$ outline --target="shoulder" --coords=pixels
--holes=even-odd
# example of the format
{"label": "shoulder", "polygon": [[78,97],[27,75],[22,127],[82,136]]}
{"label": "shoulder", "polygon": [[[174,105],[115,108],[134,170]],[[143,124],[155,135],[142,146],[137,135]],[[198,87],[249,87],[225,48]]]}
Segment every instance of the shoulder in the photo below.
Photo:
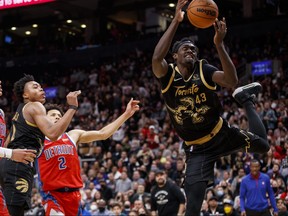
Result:
{"label": "shoulder", "polygon": [[37,112],[38,111],[42,111],[44,110],[45,112],[45,108],[43,104],[39,102],[28,102],[28,103],[24,105],[23,109],[24,111],[24,109],[29,111],[32,110]]}
{"label": "shoulder", "polygon": [[5,118],[5,114],[3,110],[1,108],[0,111],[0,116],[3,118]]}
{"label": "shoulder", "polygon": [[175,189],[176,190],[180,190],[180,188],[177,184],[170,180],[167,180],[166,185],[170,187],[171,188]]}
{"label": "shoulder", "polygon": [[250,177],[250,174],[246,175],[246,176],[242,178],[241,183],[241,185],[244,181],[244,183],[248,181],[249,181]]}

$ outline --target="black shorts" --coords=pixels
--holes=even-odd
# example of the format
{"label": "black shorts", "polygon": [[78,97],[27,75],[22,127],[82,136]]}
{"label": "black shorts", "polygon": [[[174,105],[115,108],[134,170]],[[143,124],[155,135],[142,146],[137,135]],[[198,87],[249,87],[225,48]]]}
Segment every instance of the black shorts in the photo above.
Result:
{"label": "black shorts", "polygon": [[206,143],[199,145],[184,146],[186,154],[186,171],[185,184],[192,184],[196,182],[203,181],[208,181],[208,184],[212,183],[214,178],[214,166],[216,161],[221,157],[232,153],[238,151],[249,151],[255,152],[254,144],[257,147],[258,143],[265,146],[267,141],[263,139],[256,135],[246,131],[240,130],[237,128],[228,126],[227,122],[225,120],[222,127],[215,137]]}
{"label": "black shorts", "polygon": [[33,181],[33,177],[34,169],[31,165],[27,165],[23,163],[19,163],[8,159],[0,159],[0,182],[3,189],[3,194],[5,198],[7,206],[8,205],[21,206],[28,210],[31,206],[31,193]]}

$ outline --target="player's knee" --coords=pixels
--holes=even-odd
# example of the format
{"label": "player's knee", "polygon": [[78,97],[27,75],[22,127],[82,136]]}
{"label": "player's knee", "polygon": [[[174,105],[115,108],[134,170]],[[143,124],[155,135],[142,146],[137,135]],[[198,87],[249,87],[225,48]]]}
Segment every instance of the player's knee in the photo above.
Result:
{"label": "player's knee", "polygon": [[50,212],[50,214],[48,215],[53,216],[64,216],[64,213],[61,212],[54,209],[51,209]]}
{"label": "player's knee", "polygon": [[253,143],[250,150],[248,148],[249,152],[264,154],[262,153],[266,153],[270,150],[270,146],[268,142],[263,140],[259,141],[261,142]]}

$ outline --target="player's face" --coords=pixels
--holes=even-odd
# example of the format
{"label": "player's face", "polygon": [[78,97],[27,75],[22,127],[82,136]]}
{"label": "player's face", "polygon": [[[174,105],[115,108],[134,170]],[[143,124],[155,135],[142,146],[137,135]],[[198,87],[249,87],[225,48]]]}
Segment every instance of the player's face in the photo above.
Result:
{"label": "player's face", "polygon": [[189,63],[194,64],[196,62],[197,58],[197,48],[194,44],[190,43],[184,43],[184,44],[180,46],[178,51],[177,54],[177,64],[178,62],[182,64]]}
{"label": "player's face", "polygon": [[47,116],[51,121],[55,123],[62,118],[62,116],[60,112],[61,111],[59,111],[55,109],[51,109],[53,110],[49,110],[47,113]]}
{"label": "player's face", "polygon": [[23,96],[24,100],[28,101],[35,102],[37,101],[42,103],[43,105],[45,102],[45,93],[43,89],[40,84],[34,81],[30,81],[25,84]]}

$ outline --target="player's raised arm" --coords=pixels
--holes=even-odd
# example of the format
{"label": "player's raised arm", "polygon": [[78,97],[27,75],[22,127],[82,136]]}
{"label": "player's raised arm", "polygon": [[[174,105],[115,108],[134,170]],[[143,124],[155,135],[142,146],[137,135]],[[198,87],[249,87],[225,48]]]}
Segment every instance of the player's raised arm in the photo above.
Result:
{"label": "player's raised arm", "polygon": [[152,67],[154,75],[159,78],[164,76],[167,73],[168,67],[166,60],[164,59],[168,52],[171,45],[172,41],[180,22],[182,22],[184,17],[185,12],[181,10],[188,1],[186,0],[178,0],[177,7],[176,5],[175,15],[171,23],[159,41],[155,48],[152,59]]}
{"label": "player's raised arm", "polygon": [[35,122],[35,123],[44,134],[46,136],[50,139],[52,140],[56,140],[59,136],[65,132],[71,121],[76,111],[78,106],[78,102],[77,98],[81,93],[81,91],[73,91],[75,92],[70,92],[67,96],[67,103],[69,104],[69,108],[67,111],[60,120],[56,123],[51,122],[49,118],[46,115],[46,111],[44,106],[39,102],[32,102],[28,104],[24,111],[26,116],[28,120],[32,119],[32,123]]}
{"label": "player's raised arm", "polygon": [[74,141],[77,141],[77,143],[86,143],[98,140],[104,140],[110,137],[113,133],[119,129],[124,122],[132,116],[133,116],[135,112],[139,110],[139,105],[137,105],[141,102],[138,100],[133,100],[133,98],[132,98],[127,105],[125,112],[121,115],[113,122],[102,128],[101,130],[97,131],[89,131],[77,130],[73,130],[69,132],[68,133]]}

